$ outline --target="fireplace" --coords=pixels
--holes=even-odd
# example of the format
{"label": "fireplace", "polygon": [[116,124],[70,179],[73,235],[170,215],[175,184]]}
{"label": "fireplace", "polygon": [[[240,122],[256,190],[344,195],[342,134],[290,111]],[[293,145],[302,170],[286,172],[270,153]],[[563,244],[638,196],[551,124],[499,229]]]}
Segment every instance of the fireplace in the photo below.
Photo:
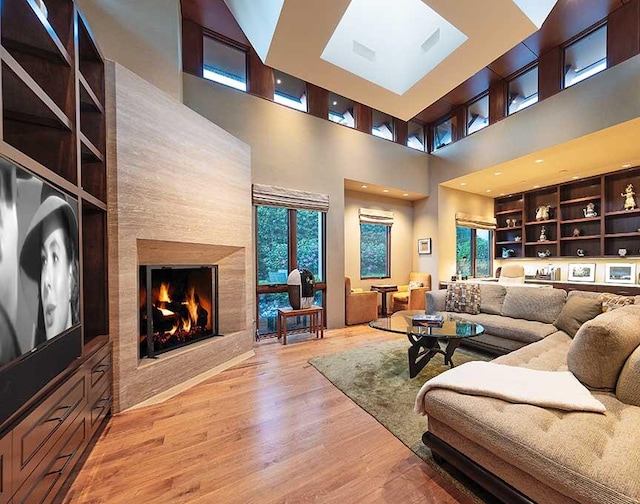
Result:
{"label": "fireplace", "polygon": [[153,358],[157,355],[214,336],[221,336],[218,332],[218,300],[217,265],[207,266],[140,266],[139,275],[139,286],[140,300],[139,305],[140,319],[139,358]]}

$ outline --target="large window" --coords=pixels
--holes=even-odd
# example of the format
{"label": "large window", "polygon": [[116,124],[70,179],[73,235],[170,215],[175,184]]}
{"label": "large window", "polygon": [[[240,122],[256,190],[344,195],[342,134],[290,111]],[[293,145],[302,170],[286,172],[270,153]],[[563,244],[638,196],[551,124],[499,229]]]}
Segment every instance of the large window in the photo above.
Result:
{"label": "large window", "polygon": [[244,91],[248,90],[247,89],[246,52],[243,50],[208,36],[204,36],[203,43],[203,77],[210,80]]}
{"label": "large window", "polygon": [[339,95],[329,92],[329,106],[328,119],[333,122],[347,126],[351,128],[355,128],[354,113],[354,105],[353,101]]}
{"label": "large window", "polygon": [[[277,309],[289,306],[286,284],[289,272],[295,268],[307,269],[313,273],[316,281],[316,303],[325,306],[326,278],[326,231],[326,214],[318,211],[289,209],[282,207],[256,206],[257,248],[256,252],[257,268],[257,292],[258,330],[260,334],[272,333],[276,331]],[[293,318],[288,327],[293,329],[296,322]]]}
{"label": "large window", "polygon": [[276,70],[274,72],[275,83],[274,86],[274,101],[278,103],[307,113],[306,83],[300,79]]}
{"label": "large window", "polygon": [[564,87],[567,88],[607,68],[607,26],[604,25],[583,37],[565,48],[564,57]]}
{"label": "large window", "polygon": [[467,107],[467,134],[471,134],[489,125],[489,96],[487,94],[470,103]]}
{"label": "large window", "polygon": [[360,262],[361,278],[386,278],[390,277],[390,233],[391,227],[386,225],[378,224],[360,223]]}
{"label": "large window", "polygon": [[491,250],[492,234],[490,230],[470,228],[471,227],[456,226],[456,270],[457,274],[465,277],[486,277],[491,276],[492,272]]}
{"label": "large window", "polygon": [[412,121],[408,121],[408,127],[407,146],[414,149],[424,151],[425,147],[424,128],[422,124]]}
{"label": "large window", "polygon": [[452,118],[448,118],[434,126],[433,137],[434,135],[433,141],[434,151],[442,147],[451,143],[453,139],[452,132]]}
{"label": "large window", "polygon": [[538,102],[538,67],[536,66],[518,75],[508,83],[508,116]]}
{"label": "large window", "polygon": [[389,115],[373,109],[372,114],[372,135],[389,140],[393,141],[394,139],[393,118]]}

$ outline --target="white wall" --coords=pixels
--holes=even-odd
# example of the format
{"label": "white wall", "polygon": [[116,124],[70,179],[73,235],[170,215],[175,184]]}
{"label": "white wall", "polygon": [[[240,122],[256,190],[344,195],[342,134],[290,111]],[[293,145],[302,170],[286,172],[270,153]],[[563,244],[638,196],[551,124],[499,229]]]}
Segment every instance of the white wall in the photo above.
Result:
{"label": "white wall", "polygon": [[77,0],[79,5],[95,35],[98,44],[104,56],[121,64],[178,100],[182,100],[182,75],[181,22],[180,0],[137,0],[133,1],[113,0]]}

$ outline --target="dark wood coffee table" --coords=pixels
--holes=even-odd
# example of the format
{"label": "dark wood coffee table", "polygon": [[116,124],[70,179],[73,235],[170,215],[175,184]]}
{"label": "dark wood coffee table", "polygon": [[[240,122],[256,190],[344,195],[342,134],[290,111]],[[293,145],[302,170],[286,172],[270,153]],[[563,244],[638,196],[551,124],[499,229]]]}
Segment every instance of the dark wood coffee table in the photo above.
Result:
{"label": "dark wood coffee table", "polygon": [[455,351],[464,339],[484,334],[484,328],[480,324],[464,321],[444,320],[442,326],[413,325],[413,315],[424,314],[422,310],[406,310],[397,312],[391,316],[370,322],[371,328],[402,334],[406,334],[411,346],[408,350],[409,370],[411,379],[416,376],[436,354],[442,354],[444,358],[444,363],[454,367],[452,357]]}

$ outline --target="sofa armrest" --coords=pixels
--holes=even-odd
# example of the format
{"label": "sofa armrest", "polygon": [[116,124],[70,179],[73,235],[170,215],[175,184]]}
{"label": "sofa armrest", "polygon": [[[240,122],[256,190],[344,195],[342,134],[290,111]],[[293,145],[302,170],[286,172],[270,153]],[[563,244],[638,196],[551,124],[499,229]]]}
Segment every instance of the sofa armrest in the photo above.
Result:
{"label": "sofa armrest", "polygon": [[428,291],[425,293],[426,307],[426,314],[433,314],[445,311],[445,302],[447,290],[441,289],[443,290]]}
{"label": "sofa armrest", "polygon": [[429,290],[428,287],[422,287],[409,290],[408,308],[406,309],[413,310],[425,310],[426,302],[426,294]]}

